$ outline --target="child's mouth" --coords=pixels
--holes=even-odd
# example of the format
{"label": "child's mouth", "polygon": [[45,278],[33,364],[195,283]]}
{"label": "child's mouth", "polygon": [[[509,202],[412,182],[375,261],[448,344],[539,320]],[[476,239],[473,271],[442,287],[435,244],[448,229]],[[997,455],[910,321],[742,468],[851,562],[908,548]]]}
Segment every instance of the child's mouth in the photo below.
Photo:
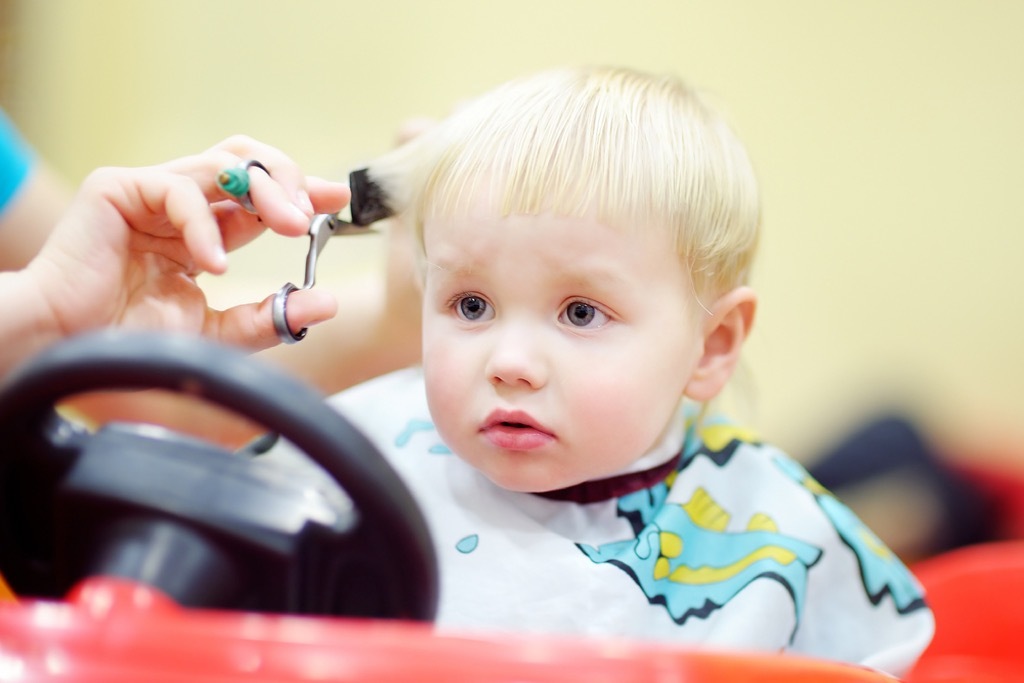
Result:
{"label": "child's mouth", "polygon": [[521,451],[527,451],[536,449],[548,444],[556,439],[552,433],[521,411],[494,411],[485,422],[480,431],[490,443],[504,450]]}

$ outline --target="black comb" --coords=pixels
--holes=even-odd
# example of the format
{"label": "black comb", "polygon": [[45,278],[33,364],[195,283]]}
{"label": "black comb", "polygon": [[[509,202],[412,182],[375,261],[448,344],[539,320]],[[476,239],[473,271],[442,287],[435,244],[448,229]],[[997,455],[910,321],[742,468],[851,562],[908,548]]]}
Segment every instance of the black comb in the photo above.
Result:
{"label": "black comb", "polygon": [[351,172],[349,177],[352,196],[350,204],[351,223],[358,226],[366,226],[393,215],[394,211],[388,206],[388,197],[381,187],[370,178],[366,168]]}

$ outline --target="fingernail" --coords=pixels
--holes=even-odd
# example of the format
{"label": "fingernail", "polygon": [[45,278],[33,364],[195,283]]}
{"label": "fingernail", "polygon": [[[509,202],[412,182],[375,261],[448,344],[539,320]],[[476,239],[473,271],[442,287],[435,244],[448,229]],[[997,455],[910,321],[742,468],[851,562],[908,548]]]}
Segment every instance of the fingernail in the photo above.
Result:
{"label": "fingernail", "polygon": [[227,255],[223,245],[218,245],[213,248],[212,257],[215,265],[220,272],[227,268]]}
{"label": "fingernail", "polygon": [[291,207],[291,211],[297,219],[295,220],[300,220],[303,222],[308,222],[312,213],[312,209],[307,213],[297,206],[293,205]]}
{"label": "fingernail", "polygon": [[309,194],[303,190],[298,191],[297,203],[298,207],[305,212],[307,216],[314,214],[314,209]]}

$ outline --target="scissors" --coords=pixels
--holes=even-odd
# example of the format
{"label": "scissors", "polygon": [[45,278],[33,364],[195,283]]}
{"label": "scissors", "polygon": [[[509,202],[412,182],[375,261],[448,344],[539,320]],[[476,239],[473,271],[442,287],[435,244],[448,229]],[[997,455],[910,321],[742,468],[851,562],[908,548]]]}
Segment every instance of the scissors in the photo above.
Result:
{"label": "scissors", "polygon": [[289,345],[305,339],[307,328],[303,328],[296,333],[292,332],[287,320],[287,298],[291,293],[300,289],[306,290],[312,288],[315,283],[317,261],[329,238],[338,235],[365,234],[370,232],[367,226],[345,221],[335,214],[317,214],[311,219],[308,232],[310,239],[305,268],[305,279],[301,288],[290,282],[281,287],[275,295],[272,306],[272,313],[275,329],[280,340]]}
{"label": "scissors", "polygon": [[309,228],[310,243],[306,259],[305,280],[301,288],[289,282],[278,291],[273,300],[272,311],[274,326],[280,340],[288,345],[302,340],[306,336],[307,328],[303,328],[297,333],[293,333],[287,321],[286,305],[288,296],[297,289],[310,289],[315,283],[317,260],[329,238],[338,235],[364,234],[370,232],[369,225],[395,214],[389,196],[373,178],[368,167],[352,171],[349,175],[351,198],[349,208],[352,220],[347,221],[335,214],[317,214],[312,217]]}

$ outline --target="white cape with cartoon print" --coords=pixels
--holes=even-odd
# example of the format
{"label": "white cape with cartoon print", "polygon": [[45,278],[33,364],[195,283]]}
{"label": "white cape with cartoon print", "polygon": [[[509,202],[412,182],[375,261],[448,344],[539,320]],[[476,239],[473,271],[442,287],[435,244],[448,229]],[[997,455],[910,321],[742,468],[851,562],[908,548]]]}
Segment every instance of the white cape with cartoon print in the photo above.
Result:
{"label": "white cape with cartoon print", "polygon": [[844,506],[807,476],[803,468],[777,449],[748,440],[744,432],[724,424],[686,432],[679,469],[659,485],[616,499],[584,505],[502,490],[450,453],[435,432],[427,409],[421,371],[408,368],[333,396],[329,401],[377,445],[408,484],[428,519],[440,562],[441,587],[438,626],[456,629],[478,628],[651,639],[762,651],[784,651],[862,664],[899,676],[906,672],[927,645],[933,632],[933,616],[923,602],[920,588],[899,560]]}

